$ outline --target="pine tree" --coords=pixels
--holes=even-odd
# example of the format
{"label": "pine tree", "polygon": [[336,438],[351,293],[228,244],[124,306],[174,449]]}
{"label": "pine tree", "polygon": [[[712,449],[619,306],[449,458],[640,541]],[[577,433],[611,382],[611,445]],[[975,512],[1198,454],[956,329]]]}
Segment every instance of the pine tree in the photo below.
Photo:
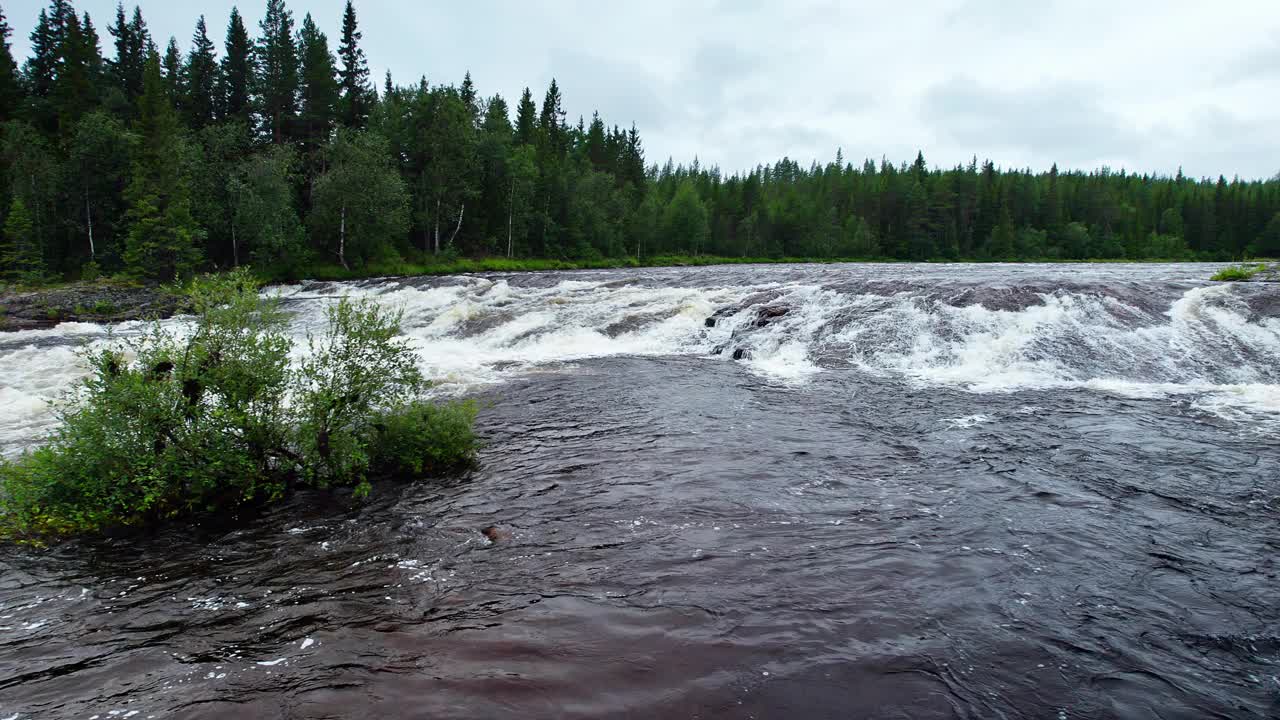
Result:
{"label": "pine tree", "polygon": [[32,121],[49,135],[56,129],[57,115],[53,97],[58,69],[62,61],[63,39],[65,27],[65,19],[41,9],[36,26],[30,35],[31,53],[24,67],[24,73],[30,96]]}
{"label": "pine tree", "polygon": [[[338,51],[341,63],[339,116],[342,123],[346,128],[363,129],[367,124],[375,95],[370,83],[370,76],[365,52],[358,46],[363,34],[358,30],[357,18],[352,2],[348,0],[344,12],[341,42]],[[390,71],[387,75],[387,95],[391,94]]]}
{"label": "pine tree", "polygon": [[43,279],[45,273],[43,255],[34,231],[34,225],[25,203],[20,197],[15,197],[11,203],[4,228],[5,245],[0,255],[0,264],[3,268],[7,277],[28,282],[37,282]]}
{"label": "pine tree", "polygon": [[221,103],[217,99],[221,82],[214,44],[208,36],[205,18],[202,14],[198,20],[192,40],[192,48],[184,68],[185,92],[183,106],[185,120],[188,126],[197,131],[212,124],[219,116]]}
{"label": "pine tree", "polygon": [[74,13],[67,18],[63,36],[57,75],[55,80],[53,101],[56,108],[59,128],[64,136],[69,135],[80,118],[98,104],[103,62],[98,44],[97,34],[88,15],[81,22]]}
{"label": "pine tree", "polygon": [[562,107],[562,96],[555,79],[553,78],[544,98],[539,117],[539,128],[543,139],[554,153],[561,154],[567,149],[564,140],[564,122],[566,114]]}
{"label": "pine tree", "polygon": [[604,125],[597,111],[593,115],[593,119],[586,133],[586,154],[594,169],[598,171],[612,171],[612,164],[607,152]]}
{"label": "pine tree", "polygon": [[526,86],[517,107],[517,117],[515,131],[515,141],[517,145],[532,145],[536,142],[537,119],[537,109],[532,97],[530,89]]}
{"label": "pine tree", "polygon": [[327,144],[334,126],[339,98],[339,86],[336,78],[335,61],[327,42],[327,38],[313,22],[311,15],[306,14],[299,36],[299,50],[301,57],[301,109],[299,120],[304,153],[309,154],[316,152]]}
{"label": "pine tree", "polygon": [[266,14],[260,24],[261,34],[255,52],[257,67],[255,93],[258,98],[259,128],[261,135],[273,144],[282,144],[290,139],[296,122],[299,84],[298,75],[298,53],[294,37],[292,12],[287,9],[284,0],[268,0]]}
{"label": "pine tree", "polygon": [[204,234],[192,216],[189,183],[182,163],[176,159],[182,156],[180,129],[176,113],[169,100],[161,73],[159,56],[153,51],[148,59],[144,75],[144,91],[139,100],[139,118],[137,124],[142,143],[127,194],[129,230],[126,242],[125,261],[131,272],[151,279],[170,280],[189,275],[199,263]]}
{"label": "pine tree", "polygon": [[165,89],[171,102],[178,108],[185,110],[183,106],[186,94],[182,68],[183,63],[182,55],[175,38],[170,37],[162,63],[162,75]]}
{"label": "pine tree", "polygon": [[633,122],[631,129],[627,134],[627,140],[623,173],[623,181],[631,183],[636,198],[643,197],[646,190],[646,173],[643,146],[636,126]]}
{"label": "pine tree", "polygon": [[0,123],[15,118],[19,112],[22,101],[22,90],[17,65],[12,54],[10,39],[12,31],[1,9],[0,10]]}
{"label": "pine tree", "polygon": [[145,63],[152,44],[148,29],[139,8],[135,7],[132,18],[127,21],[123,4],[119,4],[117,8],[116,23],[108,28],[109,32],[115,39],[115,58],[109,66],[118,87],[129,103],[136,102],[143,92],[143,78],[145,71]]}
{"label": "pine tree", "polygon": [[479,123],[479,109],[477,92],[469,71],[467,71],[459,91],[460,96],[462,101],[468,110],[475,123]]}
{"label": "pine tree", "polygon": [[238,9],[233,7],[231,13],[224,47],[225,53],[221,65],[221,89],[218,94],[222,106],[218,116],[224,119],[240,121],[249,124],[252,116],[251,95],[255,74],[253,46]]}

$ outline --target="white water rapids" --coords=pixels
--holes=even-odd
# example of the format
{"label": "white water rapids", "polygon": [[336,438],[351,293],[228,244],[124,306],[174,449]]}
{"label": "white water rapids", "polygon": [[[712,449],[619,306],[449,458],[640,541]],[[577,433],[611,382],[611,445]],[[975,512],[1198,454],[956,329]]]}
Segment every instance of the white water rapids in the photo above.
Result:
{"label": "white water rapids", "polygon": [[[1276,290],[1169,279],[1167,266],[1132,266],[1083,283],[1073,266],[1051,266],[1048,271],[996,270],[997,266],[950,266],[946,269],[842,266],[819,270],[777,267],[471,276],[431,279],[306,284],[272,289],[295,315],[294,331],[300,339],[323,320],[322,306],[337,295],[365,296],[404,311],[403,329],[420,352],[423,370],[439,392],[460,393],[538,371],[563,371],[582,361],[611,356],[688,356],[726,363],[741,349],[741,366],[764,382],[805,383],[818,373],[864,373],[897,378],[914,386],[949,386],[980,394],[1035,389],[1081,389],[1147,399],[1178,398],[1226,420],[1280,420],[1280,319],[1274,315]],[[54,329],[0,334],[0,449],[11,455],[38,439],[54,422],[50,405],[86,371],[77,354],[81,345],[106,342],[104,327],[66,322]],[[139,323],[126,323],[116,333],[136,332]],[[763,307],[780,313],[761,321]]]}

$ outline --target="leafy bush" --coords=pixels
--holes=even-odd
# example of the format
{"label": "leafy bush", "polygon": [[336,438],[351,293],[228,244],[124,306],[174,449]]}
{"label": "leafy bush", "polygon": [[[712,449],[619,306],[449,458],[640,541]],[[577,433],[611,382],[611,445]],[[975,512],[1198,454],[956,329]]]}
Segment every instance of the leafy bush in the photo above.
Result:
{"label": "leafy bush", "polygon": [[373,423],[377,440],[373,445],[372,467],[378,472],[393,475],[421,476],[448,472],[468,463],[473,459],[477,441],[472,427],[478,410],[473,401],[439,405],[423,402],[414,402],[393,411],[380,413]]}
{"label": "leafy bush", "polygon": [[87,354],[91,373],[58,408],[61,423],[44,446],[12,462],[0,462],[0,534],[35,535],[81,532],[278,499],[299,483],[322,487],[351,484],[367,492],[369,471],[419,474],[455,468],[472,460],[476,441],[470,429],[475,409],[466,403],[437,407],[418,399],[424,386],[412,349],[398,337],[399,317],[368,302],[341,301],[328,310],[329,325],[321,335],[309,338],[309,355],[294,369],[288,361],[292,346],[278,302],[261,298],[249,273],[241,272],[198,280],[190,290],[195,326],[185,331],[154,324],[145,334]]}
{"label": "leafy bush", "polygon": [[1265,264],[1258,264],[1256,265],[1241,265],[1225,268],[1214,275],[1211,279],[1214,281],[1247,281],[1266,268]]}
{"label": "leafy bush", "polygon": [[96,282],[102,275],[101,267],[96,261],[91,260],[82,266],[81,271],[81,280],[85,282]]}

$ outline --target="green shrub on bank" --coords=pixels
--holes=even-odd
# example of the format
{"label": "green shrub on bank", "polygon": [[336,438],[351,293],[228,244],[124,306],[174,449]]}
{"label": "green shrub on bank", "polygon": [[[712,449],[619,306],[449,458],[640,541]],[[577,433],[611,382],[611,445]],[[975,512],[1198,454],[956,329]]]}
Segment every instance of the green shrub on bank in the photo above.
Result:
{"label": "green shrub on bank", "polygon": [[1258,264],[1256,265],[1241,265],[1228,267],[1223,269],[1210,278],[1214,281],[1246,281],[1250,279],[1266,268],[1266,264]]}
{"label": "green shrub on bank", "polygon": [[473,407],[465,404],[434,406],[418,399],[424,386],[413,351],[398,335],[400,317],[369,302],[341,301],[329,308],[327,329],[309,340],[309,355],[294,369],[288,361],[293,344],[285,332],[285,319],[276,301],[261,298],[249,274],[240,272],[197,280],[189,291],[196,321],[183,331],[155,324],[144,334],[87,354],[91,372],[57,409],[61,423],[44,446],[11,462],[0,462],[0,534],[23,536],[85,532],[278,499],[295,486],[354,486],[367,491],[369,472],[423,473],[459,467],[474,458]]}

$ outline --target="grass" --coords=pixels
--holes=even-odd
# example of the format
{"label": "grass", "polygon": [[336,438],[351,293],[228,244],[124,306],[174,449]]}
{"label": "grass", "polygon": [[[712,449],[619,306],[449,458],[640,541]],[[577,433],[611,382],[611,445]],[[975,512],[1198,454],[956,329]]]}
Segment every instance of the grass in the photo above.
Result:
{"label": "grass", "polygon": [[[731,257],[708,255],[658,255],[637,259],[633,257],[574,260],[485,258],[428,258],[423,261],[402,260],[371,263],[349,269],[333,264],[315,264],[287,272],[266,272],[261,276],[265,282],[287,282],[301,279],[322,280],[353,280],[373,277],[447,275],[484,272],[524,272],[653,267],[693,267],[719,265],[766,264],[910,263],[915,261],[895,259],[781,257]],[[1022,263],[1150,263],[1191,262],[1187,259],[1109,259],[1069,260],[1044,258],[1033,260],[1006,260],[938,259],[926,261],[940,263],[1015,262]]]}
{"label": "grass", "polygon": [[1214,275],[1211,279],[1214,281],[1246,281],[1250,279],[1267,268],[1266,263],[1261,263],[1254,265],[1239,265],[1225,268]]}

